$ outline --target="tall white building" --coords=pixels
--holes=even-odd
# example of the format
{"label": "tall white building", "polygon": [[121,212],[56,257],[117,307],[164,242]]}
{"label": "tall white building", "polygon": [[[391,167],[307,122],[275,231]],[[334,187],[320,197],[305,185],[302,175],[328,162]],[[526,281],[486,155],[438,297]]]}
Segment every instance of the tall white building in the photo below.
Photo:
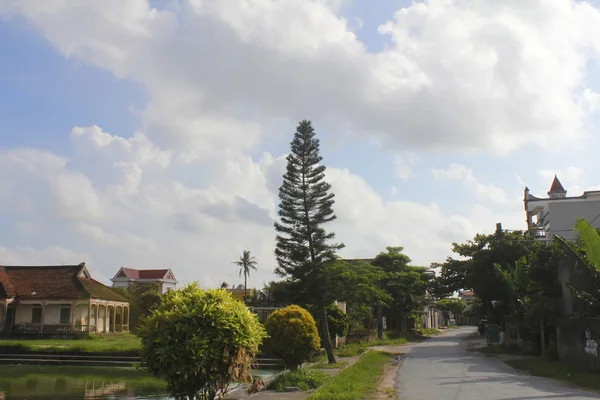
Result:
{"label": "tall white building", "polygon": [[547,193],[548,197],[542,198],[531,195],[527,186],[524,191],[524,205],[528,230],[534,234],[537,239],[550,242],[553,235],[558,235],[569,241],[575,240],[578,234],[574,229],[577,218],[586,218],[596,229],[600,228],[600,191],[586,191],[580,196],[568,197],[567,192],[557,177],[555,176],[550,189]]}

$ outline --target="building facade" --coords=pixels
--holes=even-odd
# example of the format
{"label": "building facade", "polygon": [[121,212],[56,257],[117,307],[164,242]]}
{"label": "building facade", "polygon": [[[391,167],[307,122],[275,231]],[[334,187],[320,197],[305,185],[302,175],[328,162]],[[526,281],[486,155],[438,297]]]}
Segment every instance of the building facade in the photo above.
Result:
{"label": "building facade", "polygon": [[550,243],[553,235],[558,235],[569,241],[575,240],[578,235],[574,228],[578,218],[586,218],[596,229],[600,228],[600,191],[586,191],[580,196],[568,197],[567,192],[556,175],[546,198],[540,198],[532,195],[526,186],[524,193],[524,205],[528,232],[532,233],[536,239]]}
{"label": "building facade", "polygon": [[106,286],[92,278],[84,263],[76,265],[46,266],[0,266],[0,332],[18,334],[102,333],[129,331],[129,304],[127,300]]}
{"label": "building facade", "polygon": [[142,284],[148,284],[157,283],[159,286],[159,293],[161,294],[165,293],[169,290],[175,290],[178,282],[170,269],[147,269],[141,270],[122,267],[111,280],[114,288],[127,288],[131,283]]}

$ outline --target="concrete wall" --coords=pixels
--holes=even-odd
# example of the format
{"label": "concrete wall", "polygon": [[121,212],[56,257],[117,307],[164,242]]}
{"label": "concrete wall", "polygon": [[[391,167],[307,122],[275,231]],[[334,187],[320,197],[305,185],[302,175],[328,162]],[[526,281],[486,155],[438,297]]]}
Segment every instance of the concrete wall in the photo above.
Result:
{"label": "concrete wall", "polygon": [[22,324],[31,323],[33,305],[27,305],[29,304],[25,305],[19,305],[16,307],[15,318],[15,324]]}
{"label": "concrete wall", "polygon": [[599,347],[600,343],[600,321],[588,319],[565,319],[558,324],[557,331],[557,347],[559,360],[574,363],[584,368],[596,371],[600,371],[600,351]]}
{"label": "concrete wall", "polygon": [[[162,284],[162,289],[161,293],[165,293],[169,290],[176,290],[176,283],[164,282]],[[251,293],[251,291],[248,292]]]}
{"label": "concrete wall", "polygon": [[[577,218],[584,218],[591,222],[600,212],[600,200],[586,200],[588,201],[568,202],[553,201],[548,204],[550,226],[549,229],[550,233],[558,235],[568,240],[574,240],[578,234],[574,229]],[[596,228],[600,228],[600,218],[593,223]]]}

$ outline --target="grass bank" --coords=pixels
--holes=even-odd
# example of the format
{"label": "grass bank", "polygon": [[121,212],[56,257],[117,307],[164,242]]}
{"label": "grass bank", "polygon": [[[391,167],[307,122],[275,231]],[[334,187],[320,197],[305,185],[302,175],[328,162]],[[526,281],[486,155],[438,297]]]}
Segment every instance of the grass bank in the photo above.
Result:
{"label": "grass bank", "polygon": [[303,391],[316,388],[322,385],[330,376],[322,371],[314,370],[299,370],[297,371],[287,371],[278,375],[268,384],[267,389],[270,390],[274,390],[278,392],[283,392],[286,387],[297,387]]}
{"label": "grass bank", "polygon": [[141,347],[141,340],[136,336],[129,333],[120,333],[108,335],[92,335],[76,339],[44,339],[0,340],[0,351],[33,351],[56,352],[100,353],[138,353]]}
{"label": "grass bank", "polygon": [[335,355],[341,357],[350,357],[359,355],[365,352],[368,347],[379,346],[401,345],[410,343],[423,341],[429,336],[440,334],[441,331],[434,329],[424,329],[419,331],[416,333],[384,332],[383,339],[379,340],[379,339],[357,343],[353,343],[342,346],[338,349],[334,350]]}
{"label": "grass bank", "polygon": [[551,361],[538,358],[530,359],[518,359],[505,361],[508,365],[514,368],[528,373],[532,375],[560,380],[580,386],[589,389],[600,390],[600,381],[598,378],[598,373],[587,371],[573,366],[567,363],[556,361]]}
{"label": "grass bank", "polygon": [[358,362],[351,366],[343,370],[337,375],[327,380],[324,385],[318,389],[307,398],[310,400],[347,400],[366,399],[371,398],[377,391],[379,378],[384,370],[385,364],[391,359],[391,354],[377,351],[370,351],[362,356]]}

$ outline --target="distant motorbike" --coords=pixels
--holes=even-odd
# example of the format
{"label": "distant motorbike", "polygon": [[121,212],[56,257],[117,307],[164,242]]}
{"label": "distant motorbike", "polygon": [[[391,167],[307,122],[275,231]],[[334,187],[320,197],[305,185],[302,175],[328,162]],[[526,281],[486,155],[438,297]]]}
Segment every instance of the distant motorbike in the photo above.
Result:
{"label": "distant motorbike", "polygon": [[481,319],[478,325],[478,331],[482,337],[485,333],[485,330],[488,323],[488,320],[484,319]]}

